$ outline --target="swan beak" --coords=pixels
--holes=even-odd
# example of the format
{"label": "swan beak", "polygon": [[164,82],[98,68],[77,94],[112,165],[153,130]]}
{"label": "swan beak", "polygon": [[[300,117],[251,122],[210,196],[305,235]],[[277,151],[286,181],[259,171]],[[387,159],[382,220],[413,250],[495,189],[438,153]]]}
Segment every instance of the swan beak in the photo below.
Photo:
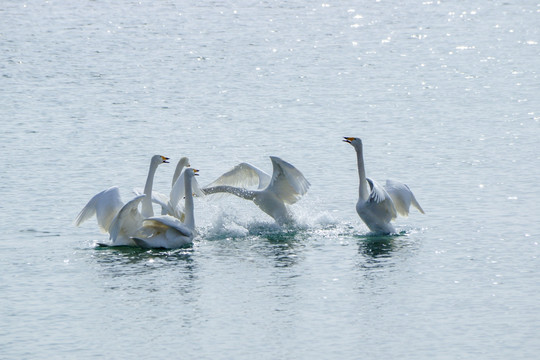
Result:
{"label": "swan beak", "polygon": [[194,176],[199,176],[199,173],[198,175],[199,170],[198,169],[194,169],[193,168]]}
{"label": "swan beak", "polygon": [[169,158],[164,156],[161,156],[163,164],[164,163],[169,163]]}
{"label": "swan beak", "polygon": [[351,144],[351,142],[356,138],[352,137],[344,137],[344,140],[343,141],[348,143]]}

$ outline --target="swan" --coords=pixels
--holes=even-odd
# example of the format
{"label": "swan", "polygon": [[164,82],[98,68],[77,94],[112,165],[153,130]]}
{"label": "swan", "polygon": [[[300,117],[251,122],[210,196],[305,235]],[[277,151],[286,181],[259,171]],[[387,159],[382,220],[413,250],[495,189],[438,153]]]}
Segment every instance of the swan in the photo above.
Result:
{"label": "swan", "polygon": [[[183,157],[178,161],[172,180],[171,190],[169,196],[156,191],[152,191],[152,202],[161,206],[161,215],[169,215],[175,217],[181,221],[184,221],[185,216],[183,208],[180,205],[180,201],[184,196],[184,178],[183,174],[184,168],[190,168],[189,158]],[[195,178],[192,183],[192,190],[194,194],[201,197],[204,196]],[[139,188],[134,188],[133,191],[136,195],[140,195],[144,193],[143,189]]]}
{"label": "swan", "polygon": [[[272,177],[249,163],[242,163],[225,173],[209,185],[205,186],[202,190],[206,195],[218,193],[229,193],[248,200],[252,200],[260,209],[273,218],[280,225],[292,222],[292,216],[287,208],[286,204],[293,204],[306,194],[310,184],[299,170],[289,163],[275,156],[270,156],[273,167]],[[254,185],[258,185],[258,190],[252,190],[245,188]]]}
{"label": "swan", "polygon": [[343,141],[349,143],[355,148],[357,155],[357,159],[359,179],[359,197],[356,207],[357,212],[359,216],[372,232],[388,234],[395,233],[395,229],[391,223],[398,215],[407,216],[411,204],[418,209],[420,213],[424,214],[424,211],[407,185],[393,180],[387,180],[384,187],[374,180],[367,178],[364,165],[362,139],[353,137],[344,137]]}
{"label": "swan", "polygon": [[185,197],[185,222],[181,222],[175,217],[168,215],[156,216],[147,218],[142,221],[142,225],[137,232],[132,238],[136,245],[145,248],[160,248],[171,249],[183,247],[192,243],[193,238],[196,232],[195,228],[194,209],[192,189],[192,179],[199,174],[197,169],[188,168],[183,172]]}
{"label": "swan", "polygon": [[[178,201],[173,205],[170,201],[170,195],[168,196],[162,193],[156,191],[152,191],[151,201],[156,204],[161,205],[161,215],[170,215],[178,218],[183,220],[184,214],[182,209],[177,207]],[[171,193],[175,183],[181,176],[182,172],[185,167],[190,167],[189,159],[186,157],[182,157],[177,163],[174,174],[172,178]],[[134,188],[133,191],[135,195],[139,195],[144,194],[144,189],[140,188]]]}
{"label": "swan", "polygon": [[[133,246],[134,242],[131,239],[132,234],[141,226],[143,219],[154,215],[150,195],[152,192],[153,181],[156,170],[159,165],[163,163],[168,163],[169,158],[159,155],[154,155],[151,160],[146,182],[144,189],[144,193],[133,198],[125,204],[121,200],[119,188],[114,186],[99,193],[94,196],[90,200],[79,213],[74,222],[75,226],[79,226],[87,220],[96,215],[98,225],[101,231],[109,234],[113,246]],[[141,213],[138,209],[139,204],[141,204]]]}

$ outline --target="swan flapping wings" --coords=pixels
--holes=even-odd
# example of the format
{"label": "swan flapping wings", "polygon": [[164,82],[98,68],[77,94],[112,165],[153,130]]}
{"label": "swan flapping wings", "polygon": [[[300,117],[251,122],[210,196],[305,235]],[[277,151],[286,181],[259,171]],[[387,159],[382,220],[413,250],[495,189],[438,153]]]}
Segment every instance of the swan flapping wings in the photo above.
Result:
{"label": "swan flapping wings", "polygon": [[244,188],[248,188],[256,185],[258,189],[263,189],[267,187],[271,180],[271,176],[262,170],[246,162],[242,162],[223,174],[213,182],[204,187],[207,188],[218,186],[230,186]]}
{"label": "swan flapping wings", "polygon": [[[263,211],[275,219],[278,223],[283,224],[292,221],[292,217],[286,205],[295,203],[306,193],[310,186],[310,184],[299,170],[289,163],[277,157],[270,156],[273,166],[273,170],[272,177],[252,165],[245,163],[241,163],[221,176],[216,180],[202,189],[205,194],[231,194],[252,201]],[[257,184],[258,189],[254,190],[246,188]]]}
{"label": "swan flapping wings", "polygon": [[[275,156],[270,156],[273,167],[273,171],[272,176],[252,165],[248,163],[240,163],[211,183],[204,187],[203,191],[208,189],[207,193],[230,193],[239,196],[240,190],[246,190],[253,185],[259,188],[254,192],[271,192],[286,204],[293,204],[306,194],[310,184],[300,171],[289,163]],[[240,196],[242,197],[249,198],[249,196]]]}
{"label": "swan flapping wings", "polygon": [[289,163],[277,157],[271,156],[273,167],[273,173],[271,181],[267,188],[276,194],[284,203],[293,204],[299,200],[302,196],[306,194],[310,186],[310,184],[299,170]]}

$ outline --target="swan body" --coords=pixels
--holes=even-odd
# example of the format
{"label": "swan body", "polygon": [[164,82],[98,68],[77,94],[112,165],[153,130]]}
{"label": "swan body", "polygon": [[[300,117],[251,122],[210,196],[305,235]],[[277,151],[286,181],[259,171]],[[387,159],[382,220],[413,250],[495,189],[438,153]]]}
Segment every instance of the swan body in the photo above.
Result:
{"label": "swan body", "polygon": [[192,243],[195,233],[194,207],[192,189],[192,178],[197,175],[198,170],[189,168],[183,172],[185,191],[185,222],[182,222],[178,219],[169,215],[158,216],[147,218],[142,221],[142,225],[131,239],[136,245],[145,248],[160,248],[171,249],[183,247]]}
{"label": "swan body", "polygon": [[[242,163],[236,166],[202,189],[205,194],[225,193],[232,194],[245,199],[253,201],[260,209],[273,218],[280,224],[291,223],[292,217],[287,207],[287,204],[295,204],[302,196],[306,194],[310,184],[299,170],[289,163],[275,156],[270,157],[273,167],[273,172],[271,176],[250,164]],[[258,186],[258,190],[252,190],[246,188],[254,185]]]}
{"label": "swan body", "polygon": [[353,137],[345,137],[344,141],[352,145],[356,149],[359,178],[359,197],[356,206],[356,210],[359,216],[372,232],[388,234],[395,233],[395,229],[391,223],[398,215],[407,216],[411,204],[415,207],[423,214],[424,212],[411,190],[407,185],[393,180],[387,180],[385,186],[380,185],[378,182],[366,177],[363,155],[363,147],[361,139]]}
{"label": "swan body", "polygon": [[143,223],[144,218],[138,209],[139,204],[147,197],[143,194],[135,197],[124,205],[115,217],[111,225],[109,233],[112,242],[111,246],[134,246],[136,245],[131,238],[136,233]]}
{"label": "swan body", "polygon": [[[142,224],[143,218],[154,216],[150,196],[152,192],[153,180],[157,167],[163,163],[168,163],[169,158],[159,155],[154,155],[151,160],[146,182],[144,190],[144,194],[139,195],[124,204],[121,199],[118,187],[112,187],[97,194],[90,200],[80,212],[75,220],[75,225],[78,226],[96,214],[98,225],[103,232],[108,232],[113,246],[132,246],[136,244],[130,238],[138,231]],[[141,203],[141,212],[137,209]]]}
{"label": "swan body", "polygon": [[188,228],[180,221],[176,218],[169,215],[162,215],[145,219],[142,223],[142,227],[139,234],[132,237],[133,242],[138,246],[144,248],[158,248],[171,249],[184,247],[191,244],[194,234],[192,230]]}

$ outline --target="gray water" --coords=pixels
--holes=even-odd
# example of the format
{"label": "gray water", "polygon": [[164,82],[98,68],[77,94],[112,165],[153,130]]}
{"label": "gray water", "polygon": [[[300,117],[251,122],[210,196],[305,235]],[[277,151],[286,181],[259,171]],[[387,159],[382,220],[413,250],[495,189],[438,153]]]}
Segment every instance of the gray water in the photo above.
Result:
{"label": "gray water", "polygon": [[[408,1],[305,2],[255,1],[221,2],[187,1],[5,1],[0,4],[1,229],[0,254],[0,357],[8,359],[40,358],[327,359],[536,359],[540,350],[539,259],[538,136],[540,132],[540,3],[534,1]],[[71,222],[92,195],[115,184],[120,187],[124,201],[132,197],[131,188],[143,186],[150,158],[154,153],[169,156],[172,163],[158,168],[154,188],[167,193],[176,160],[185,155],[200,172],[199,182],[204,185],[239,162],[246,161],[271,172],[270,154],[281,157],[301,169],[312,185],[307,195],[291,208],[297,223],[292,227],[280,228],[253,204],[237,198],[196,199],[195,214],[199,233],[192,248],[171,251],[97,248],[95,243],[108,241],[92,219],[76,229]],[[340,140],[346,135],[363,138],[367,174],[380,182],[389,177],[409,184],[426,213],[397,219],[398,236],[372,236],[355,212],[358,185],[354,148]]]}

